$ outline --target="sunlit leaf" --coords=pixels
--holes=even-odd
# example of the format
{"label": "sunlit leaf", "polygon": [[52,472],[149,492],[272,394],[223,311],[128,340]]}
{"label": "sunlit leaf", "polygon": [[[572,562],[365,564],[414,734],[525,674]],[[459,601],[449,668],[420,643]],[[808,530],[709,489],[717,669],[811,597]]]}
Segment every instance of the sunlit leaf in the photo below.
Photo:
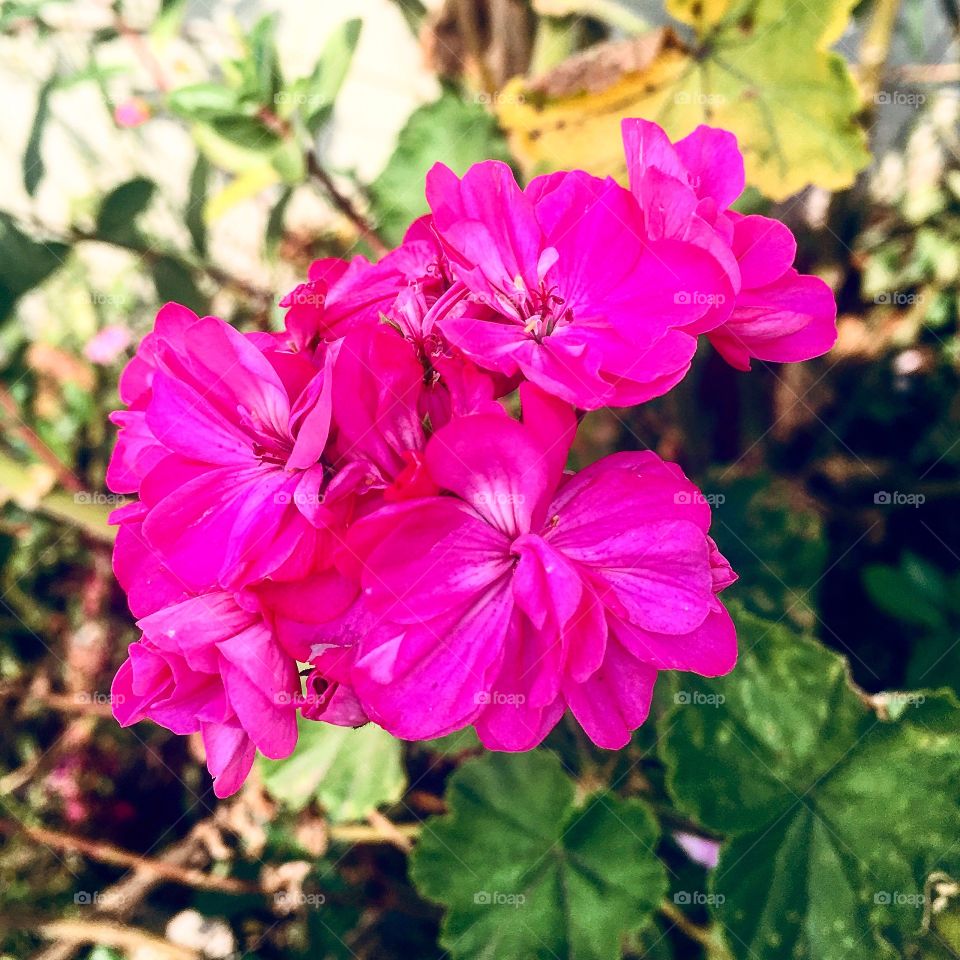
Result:
{"label": "sunlit leaf", "polygon": [[678,0],[668,5],[671,14],[694,29],[695,39],[688,44],[669,28],[594,48],[535,81],[513,80],[497,98],[497,109],[516,156],[528,171],[577,167],[602,175],[625,175],[618,123],[625,116],[645,117],[659,123],[676,139],[704,122],[736,132],[745,157],[748,181],[773,199],[783,199],[811,183],[830,189],[846,188],[869,160],[864,132],[857,123],[859,96],[844,58],[830,51],[848,21],[852,0]]}
{"label": "sunlit leaf", "polygon": [[294,809],[300,809],[316,798],[331,819],[337,821],[362,819],[378,806],[395,801],[401,796],[406,781],[401,762],[401,743],[373,723],[356,730],[307,720],[301,720],[299,742],[295,753],[284,760],[262,760],[261,771],[265,786],[272,795]]}
{"label": "sunlit leaf", "polygon": [[369,187],[381,235],[390,243],[399,242],[411,221],[427,211],[423,185],[425,174],[435,162],[443,162],[461,174],[472,163],[486,159],[509,160],[509,154],[495,122],[480,105],[467,103],[451,92],[445,92],[440,99],[415,111],[399,135],[397,146],[385,169]]}

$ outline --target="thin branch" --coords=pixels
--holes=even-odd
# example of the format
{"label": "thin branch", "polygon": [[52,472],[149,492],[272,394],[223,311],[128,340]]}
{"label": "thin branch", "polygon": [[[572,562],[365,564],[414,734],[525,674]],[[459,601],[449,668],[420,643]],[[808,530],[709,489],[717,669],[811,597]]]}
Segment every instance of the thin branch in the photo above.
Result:
{"label": "thin branch", "polygon": [[334,205],[355,227],[377,257],[382,257],[389,253],[389,249],[368,221],[345,195],[341,193],[327,172],[321,165],[314,151],[307,152],[307,170],[310,177],[318,182]]}
{"label": "thin branch", "polygon": [[715,928],[702,927],[694,923],[680,910],[672,903],[664,900],[659,907],[660,912],[678,929],[687,937],[703,946],[707,957],[713,960],[731,960],[728,952],[718,936]]}
{"label": "thin branch", "polygon": [[138,929],[101,920],[80,920],[72,919],[48,922],[39,925],[39,932],[47,938],[75,945],[90,943],[102,944],[122,950],[129,955],[142,950],[152,956],[167,958],[167,960],[200,960],[200,953],[190,948],[174,944],[167,940]]}
{"label": "thin branch", "polygon": [[93,841],[49,829],[22,824],[7,820],[0,820],[0,833],[10,836],[21,834],[34,841],[60,851],[78,853],[96,861],[119,867],[152,873],[161,878],[193,888],[235,894],[256,894],[262,892],[258,886],[237,879],[210,875],[198,869],[184,867],[160,860],[133,853],[105,842]]}
{"label": "thin branch", "polygon": [[381,834],[384,840],[393,844],[405,854],[411,851],[413,845],[409,831],[404,831],[380,812],[373,810],[368,815],[367,819],[373,828]]}
{"label": "thin branch", "polygon": [[73,493],[80,493],[84,491],[84,485],[76,476],[26,423],[21,416],[18,404],[5,385],[0,385],[0,407],[8,419],[14,421],[9,424],[10,430],[17,435],[39,460],[52,469],[63,487]]}
{"label": "thin branch", "polygon": [[[375,826],[362,824],[339,824],[329,826],[329,836],[331,840],[347,843],[371,843],[396,842],[395,837],[386,835],[382,829]],[[420,829],[419,824],[391,824],[392,830],[398,835],[406,839],[414,839],[419,835]]]}

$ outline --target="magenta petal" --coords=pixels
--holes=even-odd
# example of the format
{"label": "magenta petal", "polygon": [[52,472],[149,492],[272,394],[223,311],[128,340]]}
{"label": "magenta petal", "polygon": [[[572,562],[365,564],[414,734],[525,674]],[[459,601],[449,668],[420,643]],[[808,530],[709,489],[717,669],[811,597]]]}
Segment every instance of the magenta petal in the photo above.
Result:
{"label": "magenta petal", "polygon": [[241,726],[235,721],[221,724],[205,723],[202,728],[203,741],[207,756],[207,767],[214,779],[214,792],[217,797],[222,799],[238,791],[252,768],[256,752],[255,746]]}
{"label": "magenta petal", "polygon": [[351,532],[349,551],[359,563],[356,568],[371,607],[397,624],[414,624],[431,619],[476,598],[510,570],[509,541],[455,499],[436,497],[384,508],[356,525]]}
{"label": "magenta petal", "polygon": [[718,611],[710,613],[698,628],[687,634],[659,634],[647,631],[621,620],[611,618],[611,631],[622,645],[637,658],[659,669],[685,670],[709,677],[721,676],[733,670],[737,657],[737,641],[735,627],[727,611],[721,606]]}
{"label": "magenta petal", "polygon": [[792,265],[796,254],[796,241],[791,231],[779,221],[757,215],[746,216],[730,213],[734,226],[732,248],[737,258],[744,290],[766,286],[780,279]]}
{"label": "magenta petal", "polygon": [[559,721],[565,710],[564,700],[560,695],[545,706],[536,707],[524,699],[516,697],[498,688],[497,696],[483,711],[474,723],[479,738],[487,749],[514,752],[530,750],[538,746]]}
{"label": "magenta petal", "polygon": [[629,742],[632,732],[643,723],[648,715],[657,673],[656,669],[634,658],[619,643],[611,642],[601,668],[583,683],[567,683],[564,687],[564,695],[572,712],[591,740],[602,748],[615,750],[623,748]]}
{"label": "magenta petal", "polygon": [[138,491],[143,477],[155,466],[168,455],[167,449],[159,443],[147,424],[146,415],[143,411],[118,411],[110,415],[110,420],[120,428],[116,444],[107,469],[106,482],[109,489],[116,493],[133,493]]}
{"label": "magenta petal", "polygon": [[674,145],[677,154],[686,169],[691,183],[699,197],[711,197],[722,211],[738,198],[743,191],[745,183],[744,164],[735,134],[725,130],[701,125]]}
{"label": "magenta petal", "polygon": [[394,735],[406,739],[425,739],[443,735],[471,723],[482,707],[484,694],[502,663],[505,636],[512,616],[513,604],[508,580],[502,580],[477,597],[472,604],[443,618],[403,627],[387,624],[375,630],[363,640],[353,676],[354,686],[370,717]]}
{"label": "magenta petal", "polygon": [[295,443],[286,463],[287,470],[306,469],[316,463],[322,455],[329,436],[332,413],[333,393],[333,375],[334,365],[339,354],[339,342],[327,348],[323,370],[317,374],[304,390],[291,413],[291,423],[296,422],[303,410],[303,419],[299,424]]}
{"label": "magenta petal", "polygon": [[445,165],[437,164],[427,173],[426,192],[436,227],[444,241],[467,263],[479,265],[477,269],[490,283],[504,289],[519,277],[529,290],[538,285],[536,267],[540,253],[541,234],[532,203],[519,188],[509,167],[500,161],[485,161],[472,166],[460,180]]}
{"label": "magenta petal", "polygon": [[122,524],[118,531],[114,549],[113,568],[119,583],[126,593],[129,606],[135,617],[142,617],[185,599],[187,595],[187,585],[174,575],[164,563],[159,552],[147,543],[142,534],[141,524]]}
{"label": "magenta petal", "polygon": [[668,136],[656,123],[644,119],[626,118],[621,121],[621,128],[631,188],[635,193],[644,174],[650,169],[659,170],[682,182],[686,182],[686,170]]}
{"label": "magenta petal", "polygon": [[426,451],[426,461],[431,474],[438,485],[457,494],[491,524],[507,536],[514,537],[530,530],[535,510],[549,492],[551,468],[555,465],[556,454],[544,452],[532,432],[516,421],[495,415],[480,414],[454,420],[438,431],[429,442]]}
{"label": "magenta petal", "polygon": [[190,384],[160,372],[154,377],[152,398],[146,414],[147,425],[157,441],[169,450],[196,461],[213,464],[254,463],[252,438],[209,403],[202,393]]}
{"label": "magenta petal", "polygon": [[708,334],[710,340],[725,359],[739,369],[749,369],[751,357],[771,362],[795,362],[819,356],[830,350],[837,338],[836,303],[832,292],[825,282],[815,276],[801,275],[791,268],[781,279],[770,285],[740,293],[733,315],[727,323]]}

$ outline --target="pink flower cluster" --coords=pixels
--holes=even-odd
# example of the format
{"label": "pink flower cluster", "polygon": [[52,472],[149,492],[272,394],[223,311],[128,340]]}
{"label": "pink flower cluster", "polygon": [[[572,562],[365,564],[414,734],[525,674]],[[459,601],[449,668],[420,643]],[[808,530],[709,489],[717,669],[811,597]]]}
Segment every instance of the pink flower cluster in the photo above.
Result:
{"label": "pink flower cluster", "polygon": [[113,682],[115,713],[124,726],[147,717],[179,734],[201,733],[219,797],[239,789],[257,752],[279,759],[295,749],[298,717],[350,726],[374,722],[402,739],[434,738],[471,725],[492,750],[528,750],[539,743],[568,709],[598,746],[619,749],[646,717],[658,670],[686,670],[713,677],[731,670],[736,658],[736,631],[717,595],[736,578],[709,535],[710,508],[680,469],[648,451],[616,453],[573,475],[565,470],[580,411],[637,404],[665,393],[684,376],[702,335],[735,367],[747,369],[751,360],[795,361],[823,354],[835,340],[835,305],[827,285],[793,270],[794,238],[781,223],[728,209],[743,189],[743,163],[733,135],[703,126],[675,145],[652,122],[623,123],[631,189],[574,170],[536,178],[522,190],[504,163],[478,163],[460,178],[440,164],[426,178],[430,215],[413,224],[400,247],[378,262],[320,260],[286,300],[284,332],[241,334],[225,322],[168,303],[122,375],[118,443],[108,471],[109,487],[137,498],[118,511],[115,568],[142,633]]}

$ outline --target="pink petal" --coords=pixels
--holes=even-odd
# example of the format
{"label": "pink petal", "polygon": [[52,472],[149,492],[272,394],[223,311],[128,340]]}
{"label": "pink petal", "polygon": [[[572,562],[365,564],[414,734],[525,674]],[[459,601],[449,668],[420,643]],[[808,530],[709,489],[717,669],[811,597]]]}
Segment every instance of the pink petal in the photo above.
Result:
{"label": "pink petal", "polygon": [[202,730],[203,741],[207,756],[207,767],[214,779],[214,792],[217,797],[222,799],[238,791],[252,768],[256,752],[255,745],[237,721],[230,723],[216,724],[208,723],[203,725]]}
{"label": "pink petal", "polygon": [[734,668],[737,657],[737,642],[734,624],[726,610],[721,606],[719,611],[710,613],[700,626],[688,634],[660,634],[648,631],[615,618],[611,620],[611,630],[623,647],[639,659],[659,669],[684,670],[711,677],[724,675]]}
{"label": "pink petal", "polygon": [[700,125],[691,133],[675,143],[676,153],[686,170],[690,182],[700,197],[709,197],[715,200],[718,207],[724,209],[734,202],[743,191],[745,182],[743,158],[739,149],[736,136],[727,130]]}
{"label": "pink petal", "polygon": [[609,644],[604,662],[600,669],[583,683],[568,682],[564,687],[564,695],[572,712],[592,741],[602,748],[617,750],[627,745],[633,731],[643,723],[648,715],[657,673],[656,669],[632,657],[624,648],[614,641]]}

